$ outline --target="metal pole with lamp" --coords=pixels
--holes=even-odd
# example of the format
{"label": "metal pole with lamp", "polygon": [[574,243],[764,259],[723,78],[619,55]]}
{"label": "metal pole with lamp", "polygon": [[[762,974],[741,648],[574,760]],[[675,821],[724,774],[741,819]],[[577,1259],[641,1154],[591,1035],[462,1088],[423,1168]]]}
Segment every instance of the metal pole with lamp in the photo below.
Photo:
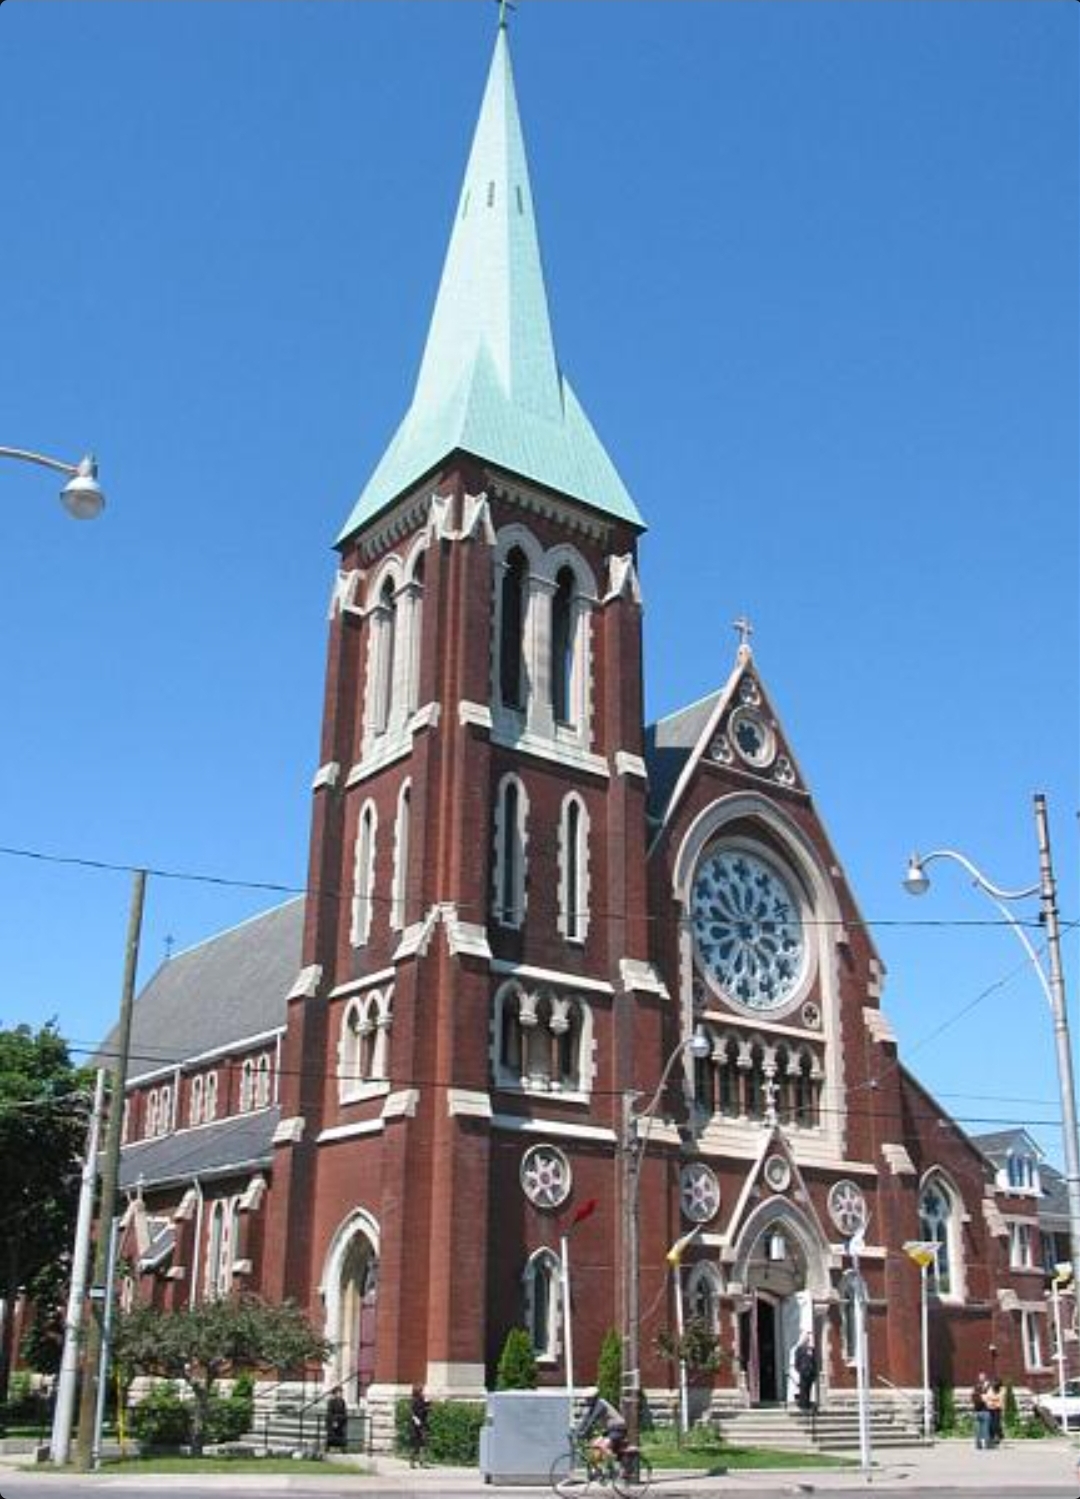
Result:
{"label": "metal pole with lamp", "polygon": [[96,457],[88,454],[75,465],[28,450],[14,447],[0,446],[0,458],[7,458],[34,464],[68,475],[70,480],[61,491],[61,502],[74,519],[93,519],[99,516],[105,505],[105,496],[97,478],[98,471]]}
{"label": "metal pole with lamp", "polygon": [[907,1241],[903,1246],[905,1253],[920,1268],[921,1282],[921,1333],[923,1388],[923,1428],[924,1440],[930,1441],[932,1433],[932,1408],[929,1369],[928,1311],[928,1274],[930,1265],[935,1263],[939,1248],[936,1242],[928,1241]]}
{"label": "metal pole with lamp", "polygon": [[872,1460],[868,1397],[869,1371],[867,1315],[867,1290],[860,1266],[860,1255],[865,1246],[866,1222],[849,1239],[847,1247],[852,1264],[855,1322],[856,1366],[860,1463],[864,1476],[868,1482]]}
{"label": "metal pole with lamp", "polygon": [[700,1028],[680,1041],[667,1059],[654,1093],[645,1108],[635,1108],[636,1093],[628,1090],[623,1096],[618,1150],[622,1161],[622,1200],[624,1256],[623,1301],[623,1350],[624,1354],[622,1407],[630,1444],[638,1442],[641,1394],[639,1277],[640,1271],[640,1232],[639,1213],[641,1168],[649,1137],[649,1128],[675,1064],[687,1049],[699,1060],[711,1052],[710,1040]]}
{"label": "metal pole with lamp", "polygon": [[[1073,1267],[1080,1266],[1080,1139],[1077,1128],[1076,1098],[1060,948],[1060,934],[1045,796],[1039,792],[1033,797],[1039,860],[1039,882],[1019,890],[1006,890],[993,885],[966,856],[952,849],[937,849],[925,855],[912,854],[903,884],[908,893],[922,896],[931,884],[924,868],[935,859],[948,859],[961,865],[971,876],[975,885],[993,902],[1019,940],[1035,970],[1050,1007],[1053,1020],[1062,1117],[1064,1155],[1069,1208],[1070,1246]],[[1008,908],[1010,904],[1036,895],[1040,896],[1040,920],[1046,932],[1047,969],[1022,925]]]}
{"label": "metal pole with lamp", "polygon": [[1061,1292],[1071,1284],[1073,1279],[1073,1265],[1067,1261],[1055,1265],[1051,1280],[1052,1299],[1055,1329],[1055,1358],[1058,1366],[1059,1384],[1059,1393],[1062,1401],[1063,1421],[1065,1423],[1064,1404],[1066,1396],[1066,1355],[1064,1345],[1061,1312]]}
{"label": "metal pole with lamp", "polygon": [[560,1274],[564,1337],[564,1358],[565,1386],[568,1403],[568,1421],[573,1425],[573,1405],[575,1388],[572,1331],[572,1308],[569,1251],[569,1237],[573,1228],[593,1214],[598,1206],[598,1200],[592,1197],[576,1210],[568,1224],[560,1230]]}

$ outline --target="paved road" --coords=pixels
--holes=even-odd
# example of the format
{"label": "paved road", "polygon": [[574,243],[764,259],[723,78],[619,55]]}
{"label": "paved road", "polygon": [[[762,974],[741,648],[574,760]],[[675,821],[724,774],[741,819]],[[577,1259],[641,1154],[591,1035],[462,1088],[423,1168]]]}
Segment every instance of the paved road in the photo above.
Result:
{"label": "paved road", "polygon": [[[195,1487],[175,1476],[111,1477],[107,1475],[76,1478],[0,1473],[0,1499],[85,1499],[91,1494],[139,1496],[156,1493],[171,1499],[220,1499],[225,1492],[237,1492],[236,1480],[225,1479]],[[788,1474],[775,1488],[738,1489],[733,1479],[707,1479],[655,1491],[656,1499],[750,1499],[788,1499],[801,1495],[812,1495],[819,1499],[827,1499],[842,1492],[830,1487],[827,1473],[816,1477],[808,1473],[800,1479]],[[268,1476],[248,1493],[263,1495],[289,1494],[302,1499],[338,1499],[347,1492],[368,1499],[402,1499],[409,1489],[381,1487],[378,1477],[329,1480]],[[1076,1485],[1043,1487],[995,1485],[986,1499],[1076,1499]],[[875,1483],[865,1491],[881,1499],[897,1499],[917,1493],[920,1499],[958,1499],[958,1488],[880,1487]],[[547,1491],[538,1489],[494,1489],[478,1483],[474,1489],[454,1491],[467,1499],[538,1499]],[[430,1487],[412,1493],[430,1495]]]}

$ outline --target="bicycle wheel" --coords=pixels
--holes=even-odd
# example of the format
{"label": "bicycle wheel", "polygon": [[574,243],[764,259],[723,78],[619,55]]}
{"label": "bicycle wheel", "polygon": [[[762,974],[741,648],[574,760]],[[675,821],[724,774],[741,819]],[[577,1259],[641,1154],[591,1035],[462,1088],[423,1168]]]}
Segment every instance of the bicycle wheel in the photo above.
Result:
{"label": "bicycle wheel", "polygon": [[622,1499],[640,1499],[647,1494],[652,1483],[652,1466],[649,1460],[637,1451],[629,1451],[624,1456],[620,1472],[614,1477],[612,1486],[615,1492]]}
{"label": "bicycle wheel", "polygon": [[551,1467],[549,1475],[550,1486],[555,1493],[566,1498],[583,1495],[589,1487],[590,1479],[578,1453],[570,1450],[557,1457]]}

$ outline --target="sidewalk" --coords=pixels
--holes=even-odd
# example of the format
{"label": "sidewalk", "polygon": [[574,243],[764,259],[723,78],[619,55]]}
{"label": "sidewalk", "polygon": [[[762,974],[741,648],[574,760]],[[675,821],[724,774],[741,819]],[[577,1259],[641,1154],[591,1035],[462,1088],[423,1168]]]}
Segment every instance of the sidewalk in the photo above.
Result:
{"label": "sidewalk", "polygon": [[[889,1488],[970,1490],[989,1495],[1058,1488],[1063,1496],[1080,1494],[1077,1470],[1078,1446],[1063,1438],[1007,1443],[993,1451],[977,1451],[970,1441],[944,1440],[929,1448],[885,1449],[866,1478],[859,1467],[839,1469],[797,1468],[734,1472],[711,1476],[699,1471],[662,1470],[653,1475],[655,1499],[704,1499],[713,1496],[818,1494],[825,1495]],[[405,1459],[381,1455],[370,1460],[371,1476],[334,1471],[335,1464],[297,1464],[296,1476],[245,1474],[198,1475],[199,1488],[248,1493],[310,1493],[313,1489],[434,1499],[440,1495],[527,1496],[551,1493],[548,1485],[486,1485],[477,1470],[441,1467],[411,1469]],[[192,1486],[192,1479],[181,1475],[108,1474],[99,1479],[107,1489],[140,1492]],[[22,1478],[46,1494],[54,1483],[65,1483],[65,1476],[46,1465]],[[29,1455],[0,1455],[0,1475],[24,1467]]]}

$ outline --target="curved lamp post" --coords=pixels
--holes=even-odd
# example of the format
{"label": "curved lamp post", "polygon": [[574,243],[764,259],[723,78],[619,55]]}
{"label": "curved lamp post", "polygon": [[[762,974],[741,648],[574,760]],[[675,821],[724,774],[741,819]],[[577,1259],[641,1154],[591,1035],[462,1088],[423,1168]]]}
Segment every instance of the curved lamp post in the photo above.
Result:
{"label": "curved lamp post", "polygon": [[35,464],[68,475],[68,481],[60,492],[61,502],[73,518],[81,520],[93,519],[99,516],[105,505],[105,495],[97,479],[97,461],[93,455],[87,455],[76,464],[71,464],[31,451],[12,447],[0,446],[0,458],[8,458]]}
{"label": "curved lamp post", "polygon": [[688,1048],[697,1060],[707,1056],[712,1049],[708,1038],[699,1027],[692,1035],[681,1040],[668,1057],[653,1095],[644,1107],[636,1106],[637,1093],[630,1091],[623,1094],[620,1139],[622,1166],[625,1263],[623,1290],[624,1356],[623,1383],[623,1412],[631,1443],[638,1441],[641,1389],[639,1272],[640,1268],[639,1203],[641,1169],[649,1138],[649,1129],[675,1064]]}
{"label": "curved lamp post", "polygon": [[[903,886],[912,895],[923,895],[931,884],[924,868],[935,859],[948,859],[960,864],[1001,913],[1023,947],[1034,968],[1049,1005],[1053,1019],[1060,1097],[1069,1209],[1070,1250],[1074,1267],[1080,1267],[1080,1144],[1078,1140],[1075,1090],[1060,947],[1060,932],[1049,837],[1045,795],[1040,793],[1033,797],[1039,856],[1039,882],[1018,890],[1003,889],[992,884],[966,856],[951,849],[936,850],[925,855],[912,854]],[[1010,904],[1039,895],[1041,906],[1040,918],[1046,933],[1046,967],[1021,924],[1009,909]]]}

